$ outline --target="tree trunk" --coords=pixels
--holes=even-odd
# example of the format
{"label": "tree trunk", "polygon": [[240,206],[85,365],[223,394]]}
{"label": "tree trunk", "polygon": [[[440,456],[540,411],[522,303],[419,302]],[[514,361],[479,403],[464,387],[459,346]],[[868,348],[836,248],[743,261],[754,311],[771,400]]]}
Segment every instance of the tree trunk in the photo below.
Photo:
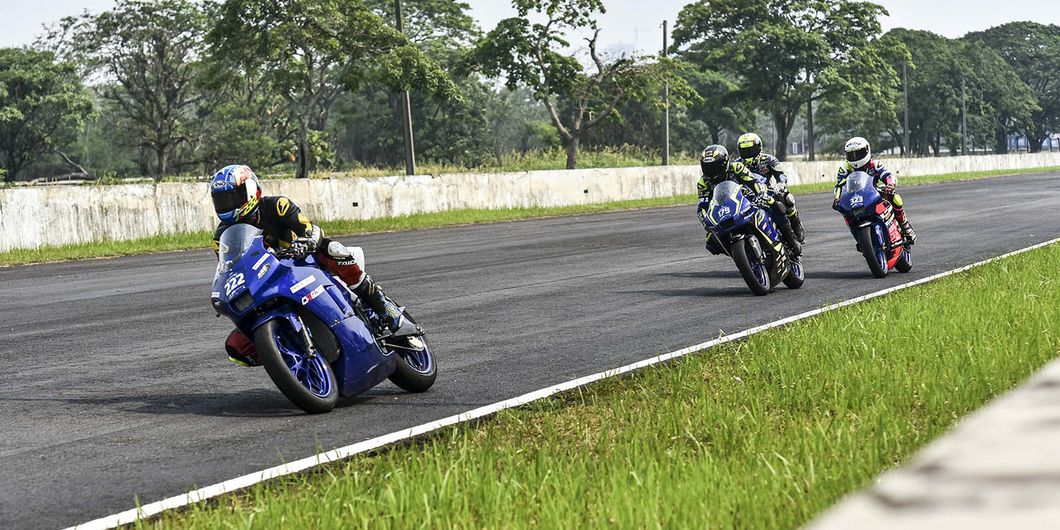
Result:
{"label": "tree trunk", "polygon": [[790,133],[791,126],[783,116],[776,115],[773,117],[776,136],[776,141],[774,146],[775,152],[775,156],[781,161],[787,160],[788,152],[788,140]]}
{"label": "tree trunk", "polygon": [[567,156],[566,169],[576,169],[578,147],[580,142],[578,137],[574,135],[574,137],[564,142]]}
{"label": "tree trunk", "polygon": [[166,175],[168,168],[168,151],[165,146],[160,146],[155,149],[157,161],[157,172],[155,178],[155,182],[161,181]]}
{"label": "tree trunk", "polygon": [[1008,146],[1008,135],[1006,130],[1000,128],[995,131],[995,154],[1008,154],[1009,151]]}
{"label": "tree trunk", "polygon": [[295,178],[308,178],[308,157],[309,153],[308,132],[307,124],[304,121],[300,124],[298,136],[298,151],[296,159],[296,165]]}

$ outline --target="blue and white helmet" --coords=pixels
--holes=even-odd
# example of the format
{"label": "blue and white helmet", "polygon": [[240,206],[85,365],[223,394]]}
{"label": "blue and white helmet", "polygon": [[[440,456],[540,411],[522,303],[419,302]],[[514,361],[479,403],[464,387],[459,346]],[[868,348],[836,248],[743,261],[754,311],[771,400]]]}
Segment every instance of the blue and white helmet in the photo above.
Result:
{"label": "blue and white helmet", "polygon": [[211,195],[215,210],[221,222],[227,225],[239,223],[256,212],[262,195],[260,186],[257,178],[253,171],[247,165],[229,165],[218,171],[211,179],[210,188]]}

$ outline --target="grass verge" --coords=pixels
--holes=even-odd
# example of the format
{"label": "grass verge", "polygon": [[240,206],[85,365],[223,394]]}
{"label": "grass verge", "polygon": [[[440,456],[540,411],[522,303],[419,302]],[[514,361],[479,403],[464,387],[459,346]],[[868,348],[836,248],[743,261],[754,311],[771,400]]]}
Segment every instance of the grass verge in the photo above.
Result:
{"label": "grass verge", "polygon": [[[523,208],[500,210],[476,209],[412,215],[381,219],[320,221],[326,233],[336,235],[346,235],[520,220],[679,205],[692,205],[696,199],[693,195],[560,207]],[[202,232],[164,235],[127,241],[106,241],[45,247],[37,249],[19,249],[0,252],[0,266],[122,256],[202,248],[208,248],[212,232]],[[905,186],[980,179],[999,176],[1060,171],[1060,166],[1028,170],[1003,170],[901,178],[901,184]],[[831,182],[792,186],[792,191],[797,194],[823,192],[833,189]]]}
{"label": "grass verge", "polygon": [[476,426],[454,426],[416,443],[330,465],[315,472],[262,483],[245,491],[140,523],[139,527],[176,528],[626,528],[793,528],[805,523],[847,493],[868,485],[876,475],[897,465],[966,414],[1019,383],[1060,352],[1060,245],[1053,245],[921,286],[835,311],[617,379],[504,412]]}

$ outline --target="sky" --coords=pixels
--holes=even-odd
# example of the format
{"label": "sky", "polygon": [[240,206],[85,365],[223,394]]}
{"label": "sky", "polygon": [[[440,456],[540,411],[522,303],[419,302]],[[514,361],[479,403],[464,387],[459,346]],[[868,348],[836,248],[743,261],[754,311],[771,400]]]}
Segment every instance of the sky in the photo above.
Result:
{"label": "sky", "polygon": [[[959,37],[969,32],[981,30],[1010,21],[1029,20],[1060,25],[1060,0],[920,0],[874,0],[888,9],[891,14],[882,21],[885,30],[896,27],[930,30],[948,37]],[[672,25],[680,9],[691,0],[603,0],[608,12],[597,21],[602,30],[600,39],[601,49],[655,53],[662,45],[662,20],[670,20]],[[42,25],[53,23],[64,16],[77,14],[85,9],[96,13],[113,6],[114,0],[0,0],[0,46],[18,46],[31,44],[42,31]],[[500,20],[515,13],[507,0],[463,0],[471,5],[473,15],[484,29],[489,30]]]}

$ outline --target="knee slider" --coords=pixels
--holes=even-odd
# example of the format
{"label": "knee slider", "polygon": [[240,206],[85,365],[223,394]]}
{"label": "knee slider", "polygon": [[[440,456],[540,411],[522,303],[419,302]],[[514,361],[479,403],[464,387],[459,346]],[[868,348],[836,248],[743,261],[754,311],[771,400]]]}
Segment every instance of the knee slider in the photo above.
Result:
{"label": "knee slider", "polygon": [[330,241],[327,246],[327,252],[329,256],[337,261],[348,260],[353,259],[353,255],[346,246],[337,241]]}
{"label": "knee slider", "polygon": [[894,193],[891,200],[893,206],[897,208],[902,208],[903,206],[903,201],[901,197],[898,193]]}

